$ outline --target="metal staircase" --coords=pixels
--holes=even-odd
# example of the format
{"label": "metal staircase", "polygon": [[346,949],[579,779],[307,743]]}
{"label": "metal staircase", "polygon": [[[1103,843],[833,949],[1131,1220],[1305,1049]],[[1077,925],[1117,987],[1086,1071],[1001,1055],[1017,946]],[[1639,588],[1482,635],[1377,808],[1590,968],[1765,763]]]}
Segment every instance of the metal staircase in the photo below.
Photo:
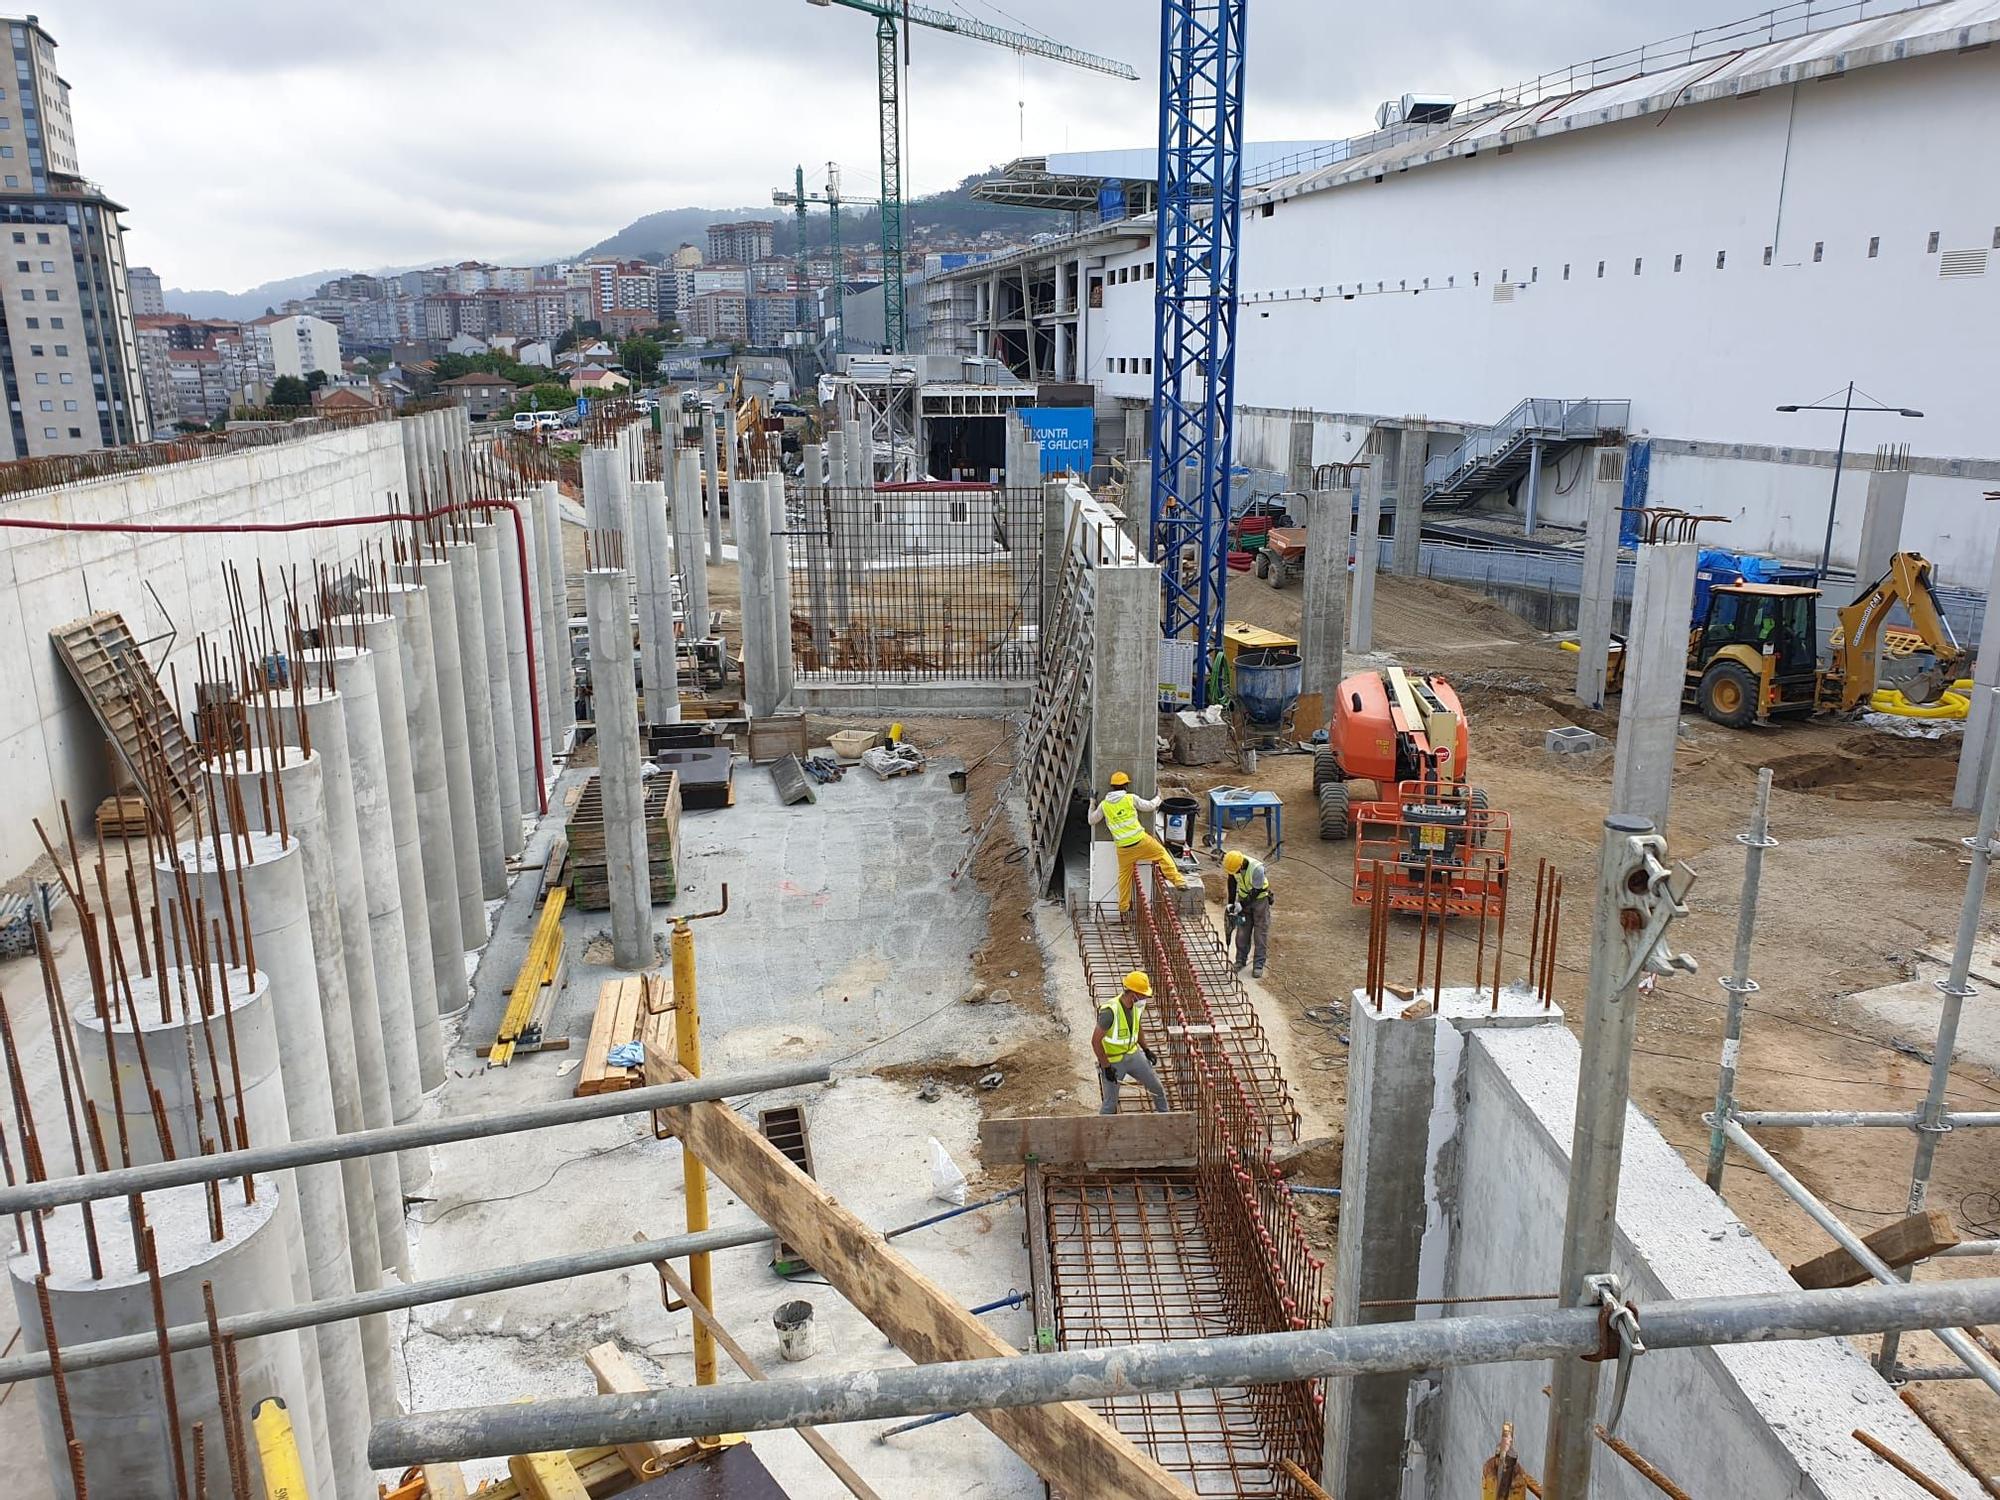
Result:
{"label": "metal staircase", "polygon": [[1629,400],[1550,398],[1525,398],[1497,423],[1471,431],[1454,451],[1432,457],[1425,465],[1425,505],[1469,505],[1481,495],[1507,486],[1530,470],[1538,446],[1544,460],[1554,458],[1573,445],[1624,434],[1629,418]]}

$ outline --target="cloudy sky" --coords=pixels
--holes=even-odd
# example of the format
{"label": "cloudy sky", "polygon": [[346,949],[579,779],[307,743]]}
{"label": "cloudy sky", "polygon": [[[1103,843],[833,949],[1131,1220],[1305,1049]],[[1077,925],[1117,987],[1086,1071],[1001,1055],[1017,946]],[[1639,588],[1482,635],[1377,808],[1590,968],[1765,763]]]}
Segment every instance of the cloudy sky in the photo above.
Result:
{"label": "cloudy sky", "polygon": [[[325,268],[421,264],[447,259],[556,256],[586,246],[655,208],[762,204],[798,162],[840,161],[850,194],[873,192],[876,169],[873,23],[867,16],[802,0],[350,0],[333,7],[278,0],[41,0],[72,95],[82,169],[126,206],[131,259],[157,268],[169,286],[233,289]],[[1250,0],[1246,130],[1255,140],[1341,136],[1366,127],[1381,99],[1411,90],[1471,94],[1744,13],[1748,0],[1436,0],[1422,7],[1344,6],[1329,0]],[[1143,81],[1126,83],[916,28],[907,91],[907,192],[932,191],[1017,154],[1149,142],[1156,128],[1158,3],[1146,0],[932,0],[994,25],[1038,32],[1133,64]]]}

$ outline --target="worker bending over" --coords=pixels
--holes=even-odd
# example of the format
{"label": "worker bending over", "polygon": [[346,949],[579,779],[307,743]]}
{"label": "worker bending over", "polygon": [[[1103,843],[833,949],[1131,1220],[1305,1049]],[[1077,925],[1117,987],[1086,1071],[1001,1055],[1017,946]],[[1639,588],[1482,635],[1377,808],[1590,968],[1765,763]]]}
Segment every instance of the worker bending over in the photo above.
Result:
{"label": "worker bending over", "polygon": [[1130,776],[1121,770],[1110,775],[1108,792],[1089,808],[1088,819],[1091,825],[1104,824],[1117,847],[1119,910],[1129,910],[1132,899],[1135,866],[1146,861],[1156,864],[1176,888],[1188,884],[1167,849],[1143,827],[1140,816],[1158,808],[1161,798],[1141,799],[1130,791]]}
{"label": "worker bending over", "polygon": [[1224,856],[1223,867],[1227,881],[1226,928],[1233,930],[1235,943],[1235,969],[1240,973],[1248,960],[1253,960],[1252,978],[1262,978],[1266,962],[1272,896],[1266,864],[1239,851],[1231,851]]}
{"label": "worker bending over", "polygon": [[1127,973],[1121,993],[1099,1008],[1091,1045],[1099,1065],[1101,1092],[1101,1115],[1117,1113],[1120,1087],[1124,1078],[1137,1078],[1150,1093],[1155,1112],[1166,1112],[1169,1108],[1164,1090],[1150,1059],[1150,1053],[1140,1044],[1144,1007],[1151,994],[1150,978],[1144,971],[1135,970]]}

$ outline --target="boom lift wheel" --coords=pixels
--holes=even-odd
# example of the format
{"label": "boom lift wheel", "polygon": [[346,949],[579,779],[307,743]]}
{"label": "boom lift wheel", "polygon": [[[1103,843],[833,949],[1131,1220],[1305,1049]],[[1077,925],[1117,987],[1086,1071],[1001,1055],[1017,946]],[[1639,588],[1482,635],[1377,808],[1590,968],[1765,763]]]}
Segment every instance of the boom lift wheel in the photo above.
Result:
{"label": "boom lift wheel", "polygon": [[1327,783],[1321,790],[1319,796],[1321,810],[1320,835],[1323,840],[1332,841],[1346,840],[1350,834],[1349,811],[1349,790],[1347,784],[1338,780]]}
{"label": "boom lift wheel", "polygon": [[1338,762],[1332,750],[1326,747],[1321,747],[1314,750],[1313,781],[1314,796],[1319,795],[1328,783],[1341,780]]}

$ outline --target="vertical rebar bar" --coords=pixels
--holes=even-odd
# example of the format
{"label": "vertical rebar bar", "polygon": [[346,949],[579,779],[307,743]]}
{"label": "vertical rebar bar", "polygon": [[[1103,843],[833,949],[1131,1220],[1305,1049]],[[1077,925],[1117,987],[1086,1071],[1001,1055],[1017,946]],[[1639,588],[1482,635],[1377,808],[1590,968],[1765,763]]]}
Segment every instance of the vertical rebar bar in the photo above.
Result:
{"label": "vertical rebar bar", "polygon": [[1749,976],[1750,951],[1754,934],[1764,851],[1777,843],[1768,836],[1768,812],[1773,773],[1768,767],[1758,771],[1756,795],[1749,828],[1736,839],[1747,851],[1739,905],[1739,916],[1731,974],[1719,980],[1727,995],[1710,1143],[1705,1179],[1710,1190],[1720,1193],[1725,1169],[1726,1143],[1723,1124],[1733,1108],[1733,1095],[1744,1012],[1748,997],[1758,992],[1758,986]]}
{"label": "vertical rebar bar", "polygon": [[[1985,757],[1985,785],[1975,837],[1965,841],[1971,856],[1952,961],[1947,978],[1938,982],[1942,1000],[1927,1092],[1915,1126],[1916,1140],[1907,1204],[1910,1214],[1924,1210],[1937,1144],[1942,1134],[1950,1128],[1944,1119],[1950,1072],[1964,1000],[1974,992],[1970,984],[1970,970],[1992,859],[1996,822],[2000,822],[2000,735],[1990,736]],[[1876,1366],[1886,1376],[1895,1368],[1899,1338],[1890,1332],[1883,1339]],[[2000,688],[1988,689],[1990,708],[2000,712]],[[1898,1269],[1898,1279],[1908,1281],[1911,1268]]]}

